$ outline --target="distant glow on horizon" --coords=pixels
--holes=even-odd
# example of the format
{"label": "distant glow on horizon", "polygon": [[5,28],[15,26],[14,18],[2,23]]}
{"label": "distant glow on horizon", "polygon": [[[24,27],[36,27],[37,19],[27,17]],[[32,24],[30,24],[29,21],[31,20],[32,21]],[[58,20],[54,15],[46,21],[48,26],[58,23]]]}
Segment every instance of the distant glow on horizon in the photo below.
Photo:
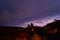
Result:
{"label": "distant glow on horizon", "polygon": [[33,23],[34,26],[38,26],[42,27],[48,24],[49,23],[56,21],[54,19],[60,20],[60,16],[59,18],[60,15],[56,16],[55,16],[51,18],[42,19],[42,20],[39,19],[27,22],[26,22],[23,24],[19,26],[26,27],[27,27],[28,24]]}
{"label": "distant glow on horizon", "polygon": [[48,17],[40,19],[41,18],[38,19],[26,22],[19,25],[7,25],[5,26],[10,26],[21,27],[27,27],[28,25],[29,23],[29,26],[32,22],[34,26],[37,26],[42,27],[48,24],[49,23],[51,23],[55,21],[54,19],[60,20],[60,15],[57,16],[52,16],[48,18]]}
{"label": "distant glow on horizon", "polygon": [[27,27],[28,24],[33,23],[34,26],[38,26],[42,27],[49,23],[53,22],[53,20],[44,21],[40,22],[37,20],[38,21],[33,21],[27,22],[20,26],[25,27]]}

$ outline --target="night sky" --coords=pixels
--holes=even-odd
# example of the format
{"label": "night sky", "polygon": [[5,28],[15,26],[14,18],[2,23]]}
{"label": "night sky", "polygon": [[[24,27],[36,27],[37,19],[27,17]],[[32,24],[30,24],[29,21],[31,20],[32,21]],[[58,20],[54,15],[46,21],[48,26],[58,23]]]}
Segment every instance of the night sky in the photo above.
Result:
{"label": "night sky", "polygon": [[51,22],[55,20],[53,19],[60,19],[60,0],[0,0],[0,26],[25,26],[30,23],[33,23],[35,25],[42,26],[46,25],[46,24]]}

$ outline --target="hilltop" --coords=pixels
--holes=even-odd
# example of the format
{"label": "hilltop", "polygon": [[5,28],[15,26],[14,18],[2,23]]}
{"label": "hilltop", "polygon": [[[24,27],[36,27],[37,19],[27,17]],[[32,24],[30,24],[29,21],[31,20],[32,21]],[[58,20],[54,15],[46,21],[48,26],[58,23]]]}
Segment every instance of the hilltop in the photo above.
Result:
{"label": "hilltop", "polygon": [[50,23],[43,27],[38,26],[34,26],[31,22],[31,25],[28,25],[26,28],[20,27],[7,26],[0,26],[0,40],[60,40],[60,20],[55,20],[54,22]]}

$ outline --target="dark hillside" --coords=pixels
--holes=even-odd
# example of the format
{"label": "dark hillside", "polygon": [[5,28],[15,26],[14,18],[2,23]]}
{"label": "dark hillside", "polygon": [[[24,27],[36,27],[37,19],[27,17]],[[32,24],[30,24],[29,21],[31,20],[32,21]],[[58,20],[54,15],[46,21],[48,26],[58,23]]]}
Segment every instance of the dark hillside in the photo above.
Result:
{"label": "dark hillside", "polygon": [[19,27],[7,26],[0,26],[0,40],[60,40],[60,20],[57,20],[53,22],[48,24],[47,25],[43,27],[41,27],[37,26],[39,25],[35,26],[31,23],[31,25],[27,25],[29,26],[27,28]]}

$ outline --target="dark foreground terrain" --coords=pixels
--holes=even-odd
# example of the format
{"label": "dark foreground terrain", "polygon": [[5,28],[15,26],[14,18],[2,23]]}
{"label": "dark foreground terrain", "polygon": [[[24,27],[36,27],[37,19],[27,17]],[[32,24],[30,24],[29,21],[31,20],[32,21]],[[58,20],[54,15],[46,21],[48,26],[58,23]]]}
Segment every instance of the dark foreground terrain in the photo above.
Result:
{"label": "dark foreground terrain", "polygon": [[57,20],[53,22],[46,25],[47,26],[41,27],[37,26],[33,26],[32,22],[31,25],[28,25],[27,28],[19,27],[7,26],[0,26],[0,40],[60,40],[60,20]]}

